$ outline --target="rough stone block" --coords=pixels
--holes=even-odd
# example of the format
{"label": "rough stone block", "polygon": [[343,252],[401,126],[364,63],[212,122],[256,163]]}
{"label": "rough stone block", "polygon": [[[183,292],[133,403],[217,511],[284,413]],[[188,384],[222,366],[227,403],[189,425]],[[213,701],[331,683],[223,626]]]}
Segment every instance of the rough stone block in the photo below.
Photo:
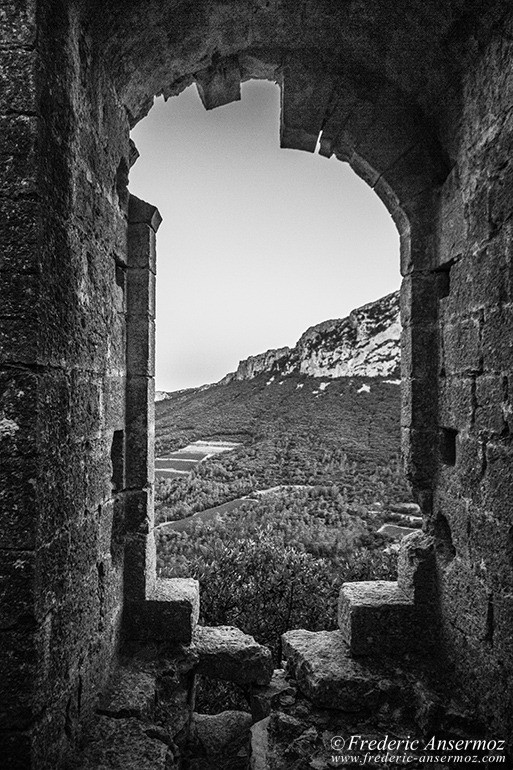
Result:
{"label": "rough stone block", "polygon": [[18,730],[28,728],[33,718],[34,691],[36,687],[38,659],[36,648],[36,640],[33,628],[27,627],[17,631],[6,631],[2,633],[2,643],[0,647],[0,666],[3,674],[0,680],[0,696],[2,707],[0,714],[0,731],[12,729]]}
{"label": "rough stone block", "polygon": [[283,148],[299,149],[314,152],[321,129],[333,86],[333,82],[331,78],[318,64],[315,60],[306,60],[302,58],[290,57],[283,69],[281,121],[281,132],[280,143]]}
{"label": "rough stone block", "polygon": [[134,316],[129,313],[127,320],[127,348],[126,352],[127,372],[130,377],[153,377],[155,372],[155,322],[149,319],[148,315],[144,316]]}
{"label": "rough stone block", "polygon": [[15,3],[9,3],[0,5],[0,46],[28,46],[34,43],[36,34],[36,23],[35,4],[34,0],[19,0]]}
{"label": "rough stone block", "polygon": [[269,716],[272,710],[279,709],[281,706],[294,699],[297,691],[286,678],[284,669],[275,669],[272,678],[268,685],[262,686],[255,685],[251,688],[250,701],[252,715],[255,722],[259,721]]}
{"label": "rough stone block", "polygon": [[282,636],[283,646],[283,654],[287,661],[287,671],[297,682],[299,689],[318,707],[350,712],[363,712],[377,708],[396,688],[387,677],[372,672],[363,665],[350,657],[347,646],[340,631],[327,631],[315,632],[296,630],[287,632]]}
{"label": "rough stone block", "polygon": [[456,468],[458,476],[458,480],[462,487],[471,490],[477,490],[483,475],[485,464],[486,446],[475,433],[467,435],[458,432],[455,442],[455,461],[453,464]]}
{"label": "rough stone block", "polygon": [[32,622],[35,616],[34,577],[34,553],[27,551],[9,551],[0,550],[0,584],[2,588],[2,603],[0,607],[0,629],[4,631],[18,627],[22,624]]}
{"label": "rough stone block", "polygon": [[136,224],[129,224],[128,235],[128,264],[129,268],[148,269],[154,273],[156,272],[156,253],[155,232],[150,225],[141,222]]}
{"label": "rough stone block", "polygon": [[435,430],[417,430],[409,428],[402,428],[402,445],[406,472],[411,482],[417,485],[418,489],[428,489],[432,487],[437,466],[437,451],[439,435]]}
{"label": "rough stone block", "polygon": [[467,637],[475,642],[486,639],[488,632],[489,590],[484,582],[478,578],[460,558],[456,557],[447,567],[440,576],[442,595],[442,612],[446,618],[451,618],[451,623],[462,631]]}
{"label": "rough stone block", "polygon": [[172,752],[157,729],[134,718],[127,719],[111,718],[107,716],[101,716],[96,719],[90,733],[89,740],[83,752],[73,763],[77,770],[99,770],[99,768],[109,768],[109,770],[169,770],[173,765],[173,757]]}
{"label": "rough stone block", "polygon": [[155,540],[153,534],[148,534],[128,533],[125,539],[124,548],[124,591],[125,599],[129,602],[144,602],[147,594],[147,585],[151,583],[152,575],[149,569],[151,569],[150,558],[151,541]]}
{"label": "rough stone block", "polygon": [[485,311],[483,330],[483,364],[485,371],[494,372],[509,371],[513,358],[513,307],[507,306]]}
{"label": "rough stone block", "polygon": [[485,450],[485,462],[486,470],[481,486],[485,507],[492,515],[496,519],[505,524],[513,524],[513,448],[498,441],[487,443]]}
{"label": "rough stone block", "polygon": [[457,427],[460,431],[470,429],[474,419],[474,401],[475,381],[473,377],[455,375],[439,379],[439,419],[442,425],[452,425]]}
{"label": "rough stone block", "polygon": [[106,430],[122,430],[124,427],[126,379],[124,375],[106,376],[102,381],[102,410],[101,415],[104,421],[104,426]]}
{"label": "rough stone block", "polygon": [[437,389],[433,387],[433,383],[424,379],[410,378],[406,375],[403,375],[401,385],[401,426],[404,428],[409,428],[413,426],[418,430],[430,430],[432,427],[436,418],[437,408]]}
{"label": "rough stone block", "polygon": [[508,397],[508,384],[504,377],[497,375],[480,375],[476,380],[475,397],[476,401],[475,416],[475,428],[479,431],[483,431],[490,435],[500,435],[503,431],[508,429],[507,421],[510,416],[510,407]]}
{"label": "rough stone block", "polygon": [[456,323],[446,324],[443,329],[443,356],[444,366],[448,374],[455,374],[469,372],[480,372],[482,367],[481,334],[481,326],[479,317],[471,317],[462,319]]}
{"label": "rough stone block", "polygon": [[421,380],[434,379],[438,363],[438,330],[435,324],[431,323],[421,324],[417,323],[412,326],[404,326],[401,335],[401,368],[404,376]]}
{"label": "rough stone block", "polygon": [[128,640],[132,640],[152,642],[181,642],[190,645],[199,616],[199,583],[193,579],[175,579],[157,579],[153,588],[148,592],[146,602],[126,602],[125,607],[125,635]]}
{"label": "rough stone block", "polygon": [[39,126],[37,118],[25,116],[0,117],[0,133],[2,137],[2,146],[0,150],[0,196],[16,198],[20,196],[35,194],[37,169],[34,150],[36,138]]}
{"label": "rough stone block", "polygon": [[404,277],[401,284],[401,322],[404,327],[417,323],[421,324],[435,321],[437,314],[437,275],[430,271],[428,272],[414,272]]}
{"label": "rough stone block", "polygon": [[204,627],[198,626],[195,631],[193,642],[193,649],[199,656],[197,672],[211,678],[230,681],[240,685],[254,684],[259,685],[265,685],[270,682],[273,672],[273,666],[271,652],[268,648],[257,643],[252,636],[245,634],[237,628],[227,626],[211,627]]}
{"label": "rough stone block", "polygon": [[240,84],[240,69],[237,57],[227,57],[194,75],[199,96],[205,109],[210,110],[235,101],[239,101],[241,97]]}
{"label": "rough stone block", "polygon": [[493,598],[492,611],[489,615],[489,640],[509,670],[511,676],[513,672],[513,662],[509,654],[513,646],[513,593],[497,593]]}
{"label": "rough stone block", "polygon": [[433,538],[421,531],[417,531],[403,538],[399,552],[398,561],[398,577],[397,581],[399,589],[407,596],[411,598],[417,607],[425,605],[432,599],[435,574],[435,544]]}
{"label": "rough stone block", "polygon": [[344,583],[339,595],[338,618],[339,628],[353,655],[401,654],[407,651],[412,651],[416,646],[417,633],[413,603],[413,599],[407,595],[399,588],[397,583],[392,581],[365,581],[367,582]]}
{"label": "rough stone block", "polygon": [[[128,236],[129,242],[129,256],[131,255],[132,247],[131,241],[132,233],[143,233],[145,229],[137,229],[139,225],[147,225],[155,233],[156,233],[162,221],[160,213],[156,207],[140,199],[133,195],[130,195],[129,200],[128,221],[129,219],[129,232]],[[137,260],[133,261],[129,260],[129,267],[150,267],[152,270],[151,259],[148,263],[148,254],[151,253],[154,257],[155,245],[155,239],[149,241],[153,246],[144,254],[140,253],[141,258],[146,261],[139,263]]]}
{"label": "rough stone block", "polygon": [[154,400],[155,387],[154,380],[144,377],[130,377],[127,382],[126,399],[126,466],[125,473],[127,487],[143,489],[154,482]]}
{"label": "rough stone block", "polygon": [[455,167],[444,182],[441,195],[437,233],[437,251],[441,264],[458,257],[463,253],[465,247],[466,225],[464,213],[464,204],[457,167]]}
{"label": "rough stone block", "polygon": [[2,51],[2,65],[0,69],[0,114],[9,114],[13,112],[36,114],[38,108],[37,101],[36,74],[38,67],[38,58],[35,50],[12,49]]}
{"label": "rough stone block", "polygon": [[480,505],[473,505],[469,527],[468,538],[470,558],[470,564],[476,572],[486,583],[490,590],[513,592],[513,534],[511,521],[502,521]]}
{"label": "rough stone block", "polygon": [[436,186],[436,182],[442,182],[447,172],[445,167],[436,153],[430,153],[429,140],[420,142],[416,145],[408,149],[395,161],[391,167],[384,172],[383,177],[396,193],[402,202],[407,202],[413,200],[431,186]]}
{"label": "rough stone block", "polygon": [[0,233],[0,270],[5,271],[11,275],[18,273],[37,273],[40,267],[41,258],[40,251],[40,206],[32,200],[22,200],[0,199],[0,218],[2,222],[2,227]]}
{"label": "rough stone block", "polygon": [[137,532],[141,534],[147,534],[153,527],[154,510],[153,493],[153,488],[150,487],[142,490],[128,490],[124,497],[126,530],[130,532]]}
{"label": "rough stone block", "polygon": [[24,318],[18,318],[14,317],[2,319],[2,326],[0,330],[0,348],[2,352],[4,361],[9,364],[20,365],[34,365],[46,363],[40,347],[40,335],[34,308],[31,313]]}
{"label": "rough stone block", "polygon": [[98,713],[109,717],[124,718],[153,719],[156,701],[156,680],[154,676],[142,670],[129,666],[121,665],[112,675],[111,680],[98,705]]}
{"label": "rough stone block", "polygon": [[36,491],[33,481],[36,476],[36,459],[28,457],[9,456],[3,455],[0,470],[0,508],[2,512],[0,519],[0,548],[17,548],[34,549],[36,542],[38,509],[36,503]]}
{"label": "rough stone block", "polygon": [[191,725],[190,744],[193,754],[206,755],[212,760],[216,756],[226,761],[227,755],[238,754],[242,747],[249,742],[252,719],[251,715],[247,712],[231,710],[212,715],[194,714]]}
{"label": "rough stone block", "polygon": [[148,269],[140,268],[132,268],[127,271],[127,307],[129,315],[154,318],[155,314],[155,286],[156,278],[155,274]]}

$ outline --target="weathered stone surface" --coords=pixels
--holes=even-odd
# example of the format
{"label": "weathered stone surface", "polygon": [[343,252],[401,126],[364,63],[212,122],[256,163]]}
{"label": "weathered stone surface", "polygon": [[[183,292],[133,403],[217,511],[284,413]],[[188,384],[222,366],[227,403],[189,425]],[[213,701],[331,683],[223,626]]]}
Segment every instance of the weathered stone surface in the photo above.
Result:
{"label": "weathered stone surface", "polygon": [[99,701],[98,712],[106,716],[121,718],[135,717],[141,719],[151,719],[154,715],[156,700],[156,681],[155,676],[133,667],[121,666],[114,673],[110,685]]}
{"label": "weathered stone surface", "polygon": [[420,530],[405,537],[401,542],[398,561],[398,587],[405,594],[413,599],[415,605],[419,606],[429,601],[433,590],[435,542],[433,538]]}
{"label": "weathered stone surface", "polygon": [[301,630],[287,632],[283,637],[283,654],[287,661],[287,672],[297,680],[298,687],[317,706],[351,712],[358,712],[376,708],[394,688],[389,680],[372,673],[366,667],[350,657],[346,642],[339,631],[312,632]]}
{"label": "weathered stone surface", "polygon": [[267,717],[255,723],[251,728],[251,770],[269,770],[271,766],[269,755],[269,737],[268,733],[270,716]]}
{"label": "weathered stone surface", "polygon": [[199,616],[199,582],[191,578],[176,578],[174,579],[157,579],[150,591],[146,600],[138,602],[131,602],[125,608],[126,618],[125,623],[127,637],[131,640],[154,642],[181,642],[189,644],[192,640]]}
{"label": "weathered stone surface", "polygon": [[206,69],[196,73],[195,78],[199,95],[204,106],[208,110],[239,100],[241,95],[240,84],[241,76],[239,63],[237,57],[230,57],[221,62]]}
{"label": "weathered stone surface", "polygon": [[344,583],[340,592],[338,610],[338,624],[343,637],[353,655],[381,655],[386,654],[397,655],[415,649],[417,636],[413,599],[404,593],[395,581],[365,581],[367,582]]}
{"label": "weathered stone surface", "polygon": [[145,724],[136,719],[120,719],[101,716],[95,722],[91,734],[90,742],[73,766],[78,770],[171,770],[175,767],[172,753],[168,745],[159,738],[153,737],[156,731],[152,729],[149,724]]}
{"label": "weathered stone surface", "polygon": [[230,681],[240,685],[254,684],[259,685],[265,685],[270,682],[273,672],[271,650],[255,642],[254,638],[233,627],[226,626],[212,627],[204,627],[198,626],[195,631],[193,641],[193,649],[199,655],[198,673],[214,678]]}
{"label": "weathered stone surface", "polygon": [[249,741],[252,719],[250,714],[240,711],[225,711],[215,715],[194,714],[192,721],[190,743],[193,754],[199,752],[211,757],[218,755],[235,754]]}
{"label": "weathered stone surface", "polygon": [[274,770],[291,767],[296,763],[300,753],[294,750],[293,743],[299,739],[304,730],[304,723],[294,717],[279,711],[274,711],[270,716],[254,724],[251,730],[251,770]]}
{"label": "weathered stone surface", "polygon": [[[127,429],[122,396],[109,393],[107,383],[126,375],[123,281],[115,270],[129,263],[155,271],[156,210],[147,204],[129,206],[131,237],[127,251],[126,177],[130,159],[129,128],[150,109],[155,93],[177,94],[201,72],[212,106],[228,100],[238,87],[236,62],[242,62],[243,75],[280,79],[287,63],[285,143],[309,149],[323,130],[323,153],[349,161],[387,205],[401,233],[401,268],[408,277],[421,273],[407,290],[404,339],[405,402],[404,431],[407,469],[427,515],[433,502],[437,520],[426,521],[437,548],[412,584],[416,606],[438,610],[443,654],[451,658],[456,675],[451,687],[462,688],[491,730],[512,737],[509,676],[512,658],[508,624],[511,585],[511,479],[507,467],[511,437],[513,263],[512,258],[512,13],[510,0],[452,4],[423,0],[397,0],[394,4],[317,2],[183,3],[74,3],[21,0],[0,3],[0,111],[5,141],[0,150],[0,268],[5,298],[0,332],[7,380],[19,370],[36,372],[47,410],[24,422],[7,444],[21,456],[8,455],[1,468],[4,548],[35,550],[41,585],[28,604],[16,600],[6,624],[19,612],[36,619],[34,659],[41,671],[33,671],[18,654],[19,634],[5,631],[5,657],[21,668],[20,719],[8,740],[19,734],[20,751],[56,767],[64,746],[78,735],[76,701],[80,689],[83,719],[88,719],[96,693],[103,688],[119,639],[124,577],[119,566],[109,566],[107,535],[97,510],[112,511],[111,431]],[[438,424],[459,432],[457,464],[442,467],[438,453]],[[140,483],[129,487],[136,492],[151,488],[149,446],[134,451]],[[159,599],[144,620],[164,636],[170,616],[159,628]],[[140,423],[135,444],[146,441],[152,415],[146,410]],[[30,738],[22,732],[27,713],[42,715]],[[45,390],[44,380],[60,379],[59,398]],[[128,401],[132,426],[142,402]],[[468,612],[468,597],[479,596],[477,615]],[[291,50],[298,74],[291,78]]]}
{"label": "weathered stone surface", "polygon": [[296,688],[286,679],[286,673],[284,669],[275,669],[272,678],[268,685],[262,686],[255,685],[251,688],[250,697],[250,703],[253,718],[255,722],[261,721],[269,715],[273,709],[279,709],[279,707],[288,703],[296,696]]}

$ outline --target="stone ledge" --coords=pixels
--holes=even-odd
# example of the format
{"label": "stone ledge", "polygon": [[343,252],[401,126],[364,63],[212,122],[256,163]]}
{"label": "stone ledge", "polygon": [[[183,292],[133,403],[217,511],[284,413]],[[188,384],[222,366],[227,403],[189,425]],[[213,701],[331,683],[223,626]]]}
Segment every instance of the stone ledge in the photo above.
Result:
{"label": "stone ledge", "polygon": [[180,642],[188,645],[192,640],[199,616],[199,582],[190,578],[175,578],[173,579],[157,579],[144,602],[128,602],[125,606],[125,614],[124,625],[125,637],[129,640],[151,642]]}
{"label": "stone ledge", "polygon": [[388,581],[364,581],[366,582],[344,583],[340,592],[338,611],[338,624],[343,637],[353,655],[396,654],[411,650],[415,647],[415,609],[412,600],[401,590],[396,582]]}
{"label": "stone ledge", "polygon": [[91,730],[91,740],[73,766],[77,770],[169,770],[176,767],[172,751],[162,738],[155,737],[159,732],[158,728],[152,729],[151,725],[142,723],[137,719],[123,719],[100,716],[95,721]]}
{"label": "stone ledge", "polygon": [[315,706],[347,712],[364,712],[376,709],[387,700],[394,700],[397,696],[399,687],[391,682],[389,678],[379,673],[375,673],[349,656],[349,650],[340,631],[327,631],[313,632],[302,630],[294,630],[283,634],[283,654],[287,661],[287,672],[297,680],[298,687]]}
{"label": "stone ledge", "polygon": [[154,717],[156,701],[156,678],[148,673],[131,667],[121,666],[114,673],[106,691],[100,700],[98,708],[99,713],[106,716],[121,718],[135,717],[139,719],[150,719]]}
{"label": "stone ledge", "polygon": [[199,663],[197,669],[197,673],[213,678],[232,682],[242,686],[251,684],[266,685],[270,682],[273,674],[273,666],[271,653],[268,648],[257,643],[252,636],[245,634],[237,628],[228,626],[217,627],[197,627],[194,634],[192,649],[199,655]]}

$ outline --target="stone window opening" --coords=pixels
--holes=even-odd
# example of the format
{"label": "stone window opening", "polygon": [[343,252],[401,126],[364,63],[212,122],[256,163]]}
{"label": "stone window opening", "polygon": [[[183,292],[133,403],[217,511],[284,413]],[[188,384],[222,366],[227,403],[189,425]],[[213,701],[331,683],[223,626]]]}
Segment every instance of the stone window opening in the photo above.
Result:
{"label": "stone window opening", "polygon": [[[126,633],[146,636],[160,633],[147,622],[167,606],[172,616],[171,604],[180,605],[188,618],[183,631],[176,630],[180,640],[189,640],[198,616],[197,583],[190,579],[163,579],[155,575],[156,549],[155,545],[153,497],[154,479],[154,374],[155,254],[156,232],[161,220],[157,209],[131,195],[129,206],[129,238],[127,286],[127,486],[134,501],[139,496],[138,513],[134,521],[129,514],[126,520],[133,533],[128,532],[125,564]],[[424,272],[417,276],[413,267],[412,230],[424,233],[425,202],[421,196],[415,199],[414,205],[402,206],[399,198],[388,182],[385,174],[377,172],[359,152],[355,142],[346,131],[341,138],[330,123],[331,115],[309,133],[295,125],[296,116],[288,115],[286,79],[280,73],[279,81],[282,89],[281,146],[313,152],[317,149],[321,156],[334,157],[345,162],[374,189],[391,214],[400,235],[401,267],[403,274],[403,295],[424,296],[428,287],[436,288],[438,276]],[[197,77],[198,91],[205,107],[211,109],[239,97],[236,60],[229,60],[218,67],[213,61],[212,68]],[[427,465],[412,462],[408,452],[415,454],[434,436],[429,429],[422,435],[416,434],[415,446],[408,446],[405,462],[422,508],[430,504],[429,487],[433,469]],[[410,388],[412,358],[423,357],[423,365],[433,367],[436,356],[426,361],[414,339],[416,319],[403,303],[403,383]],[[419,321],[435,318],[436,304],[423,306],[417,301]],[[408,433],[413,403],[407,398],[402,417]],[[135,470],[139,468],[131,481],[131,469]],[[431,291],[431,297],[436,298],[438,291]],[[417,386],[414,400],[420,397]],[[401,171],[396,182],[401,183]]]}
{"label": "stone window opening", "polygon": [[[511,166],[513,85],[506,66],[513,56],[511,0],[469,3],[399,0],[391,4],[332,2],[179,2],[12,2],[2,2],[2,164],[2,432],[3,651],[6,665],[2,696],[2,758],[12,768],[58,768],[77,748],[81,730],[93,722],[98,700],[123,644],[189,642],[194,631],[198,594],[194,583],[156,580],[152,511],[152,325],[148,310],[154,278],[152,250],[160,216],[153,206],[123,193],[126,168],[134,159],[128,130],[149,111],[155,93],[171,97],[196,81],[209,108],[237,99],[241,83],[252,77],[278,80],[282,89],[281,143],[285,147],[320,152],[349,163],[386,204],[401,237],[403,389],[402,432],[406,468],[425,518],[425,538],[412,541],[401,554],[402,586],[347,588],[341,610],[354,658],[376,657],[384,645],[397,652],[397,640],[386,629],[407,627],[399,642],[428,651],[441,682],[442,705],[457,734],[478,730],[505,743],[511,761],[512,512],[513,508],[511,371],[512,367]],[[122,430],[126,447],[124,488],[113,496],[112,438]],[[438,718],[440,702],[417,689],[420,718],[428,731]],[[365,605],[381,600],[388,621],[365,625]],[[117,719],[118,744],[129,751],[134,744]],[[300,631],[287,640],[291,652],[309,640]],[[358,690],[358,697],[381,691],[380,686]],[[325,648],[338,661],[342,646]],[[468,711],[452,708],[462,698]]]}

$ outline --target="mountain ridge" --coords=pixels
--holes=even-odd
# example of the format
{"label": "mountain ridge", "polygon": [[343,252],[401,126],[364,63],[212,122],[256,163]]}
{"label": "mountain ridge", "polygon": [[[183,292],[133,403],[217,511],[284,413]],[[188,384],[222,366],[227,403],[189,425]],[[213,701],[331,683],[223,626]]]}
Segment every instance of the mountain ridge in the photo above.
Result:
{"label": "mountain ridge", "polygon": [[394,377],[399,375],[400,359],[400,323],[399,292],[395,292],[353,310],[345,318],[328,320],[312,326],[305,331],[293,348],[286,347],[269,350],[240,361],[236,371],[225,376],[218,384],[224,384],[251,379],[263,373],[286,375],[297,373],[315,377]]}

